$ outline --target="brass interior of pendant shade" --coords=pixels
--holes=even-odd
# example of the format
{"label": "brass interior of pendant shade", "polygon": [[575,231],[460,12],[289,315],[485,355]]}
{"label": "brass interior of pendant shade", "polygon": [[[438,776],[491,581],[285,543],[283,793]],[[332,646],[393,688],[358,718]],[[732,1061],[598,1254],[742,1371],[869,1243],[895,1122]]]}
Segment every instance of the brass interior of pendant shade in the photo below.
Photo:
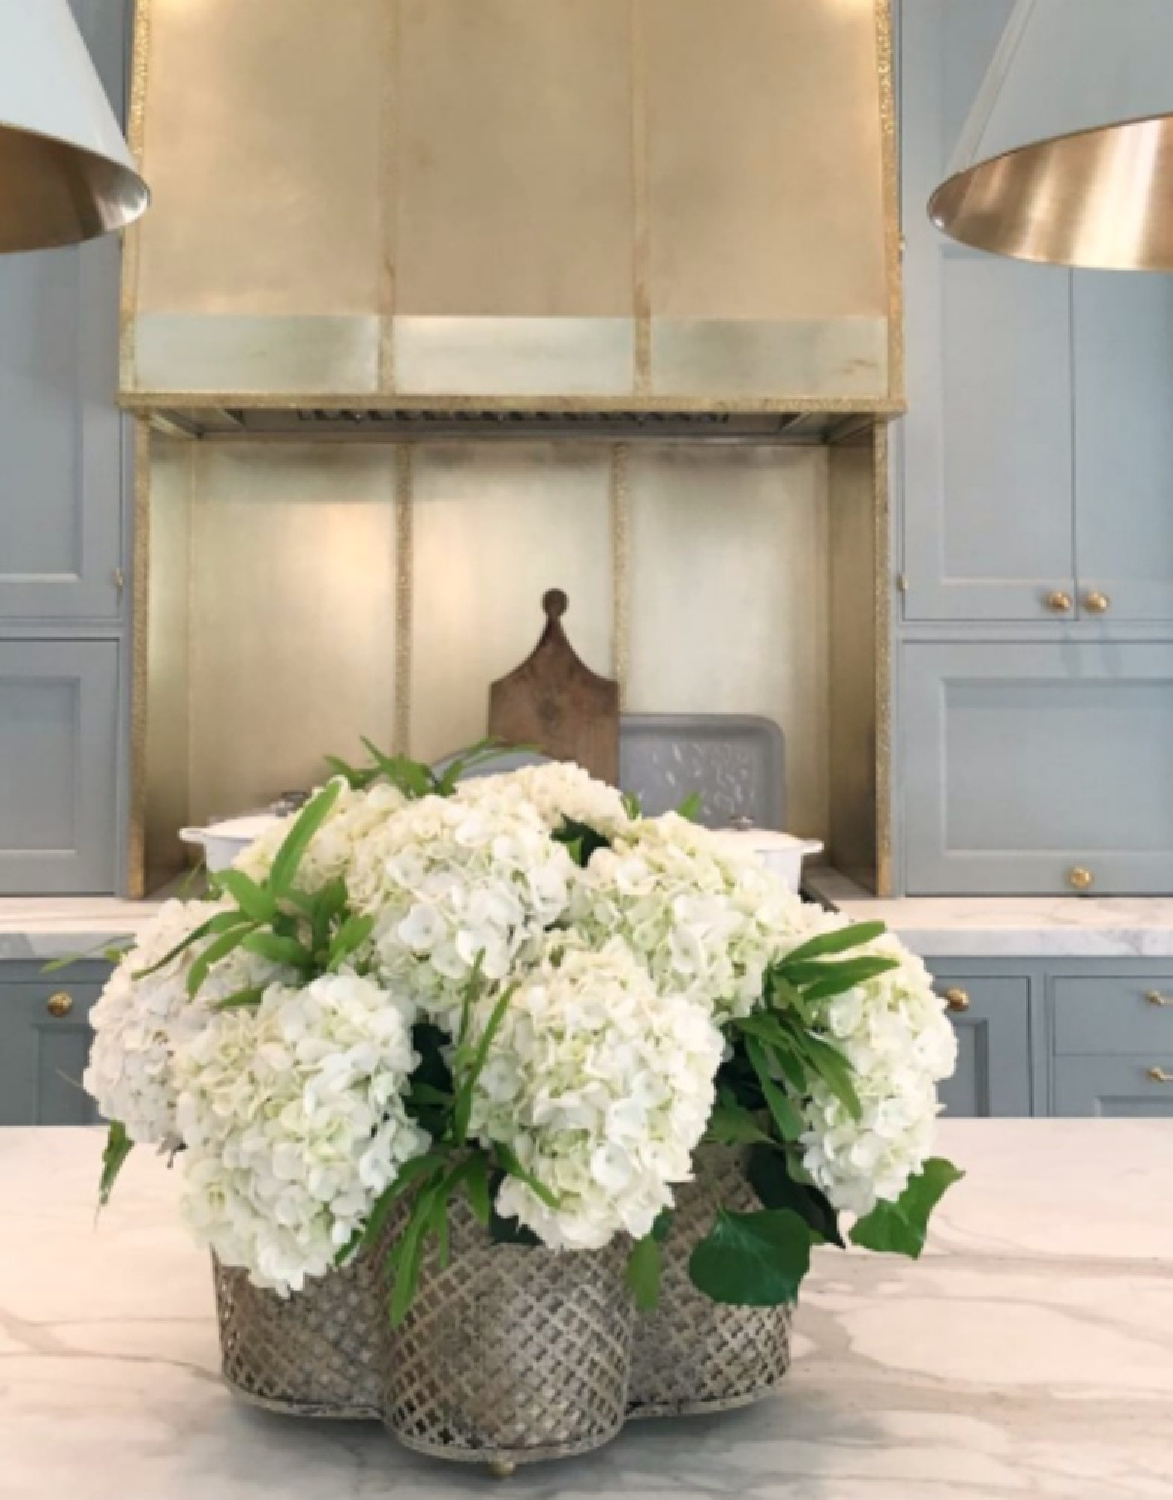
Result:
{"label": "brass interior of pendant shade", "polygon": [[929,214],[935,224],[952,237],[970,246],[1026,260],[1092,268],[1173,271],[1173,115],[1119,123],[1038,142],[980,163],[947,179],[930,198]]}
{"label": "brass interior of pendant shade", "polygon": [[0,253],[46,248],[78,242],[124,227],[145,210],[150,196],[145,184],[135,172],[118,162],[63,140],[0,123]]}

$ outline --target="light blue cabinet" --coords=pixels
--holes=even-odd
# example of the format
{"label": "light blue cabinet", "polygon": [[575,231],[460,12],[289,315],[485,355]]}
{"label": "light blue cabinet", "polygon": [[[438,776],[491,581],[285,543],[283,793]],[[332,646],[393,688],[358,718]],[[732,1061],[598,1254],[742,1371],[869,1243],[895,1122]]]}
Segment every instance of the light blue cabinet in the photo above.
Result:
{"label": "light blue cabinet", "polygon": [[116,879],[116,762],[119,644],[116,640],[20,640],[0,642],[0,894],[110,892]]}
{"label": "light blue cabinet", "polygon": [[8,962],[0,965],[0,1126],[92,1124],[97,1118],[96,1108],[81,1086],[92,1037],[88,1015],[110,970],[108,965],[86,962],[54,975],[44,975],[35,963]]}
{"label": "light blue cabinet", "polygon": [[1081,886],[1076,870],[1087,870],[1094,894],[1152,894],[1173,890],[1173,644],[953,643],[907,642],[904,647],[901,728],[904,787],[906,884],[909,894],[957,893],[1070,894]]}
{"label": "light blue cabinet", "polygon": [[975,972],[971,965],[941,961],[932,965],[937,991],[947,999],[958,1040],[958,1060],[955,1074],[941,1086],[941,1100],[946,1114],[962,1117],[1025,1116],[1032,1114],[1030,980],[1022,974],[1001,975]]}

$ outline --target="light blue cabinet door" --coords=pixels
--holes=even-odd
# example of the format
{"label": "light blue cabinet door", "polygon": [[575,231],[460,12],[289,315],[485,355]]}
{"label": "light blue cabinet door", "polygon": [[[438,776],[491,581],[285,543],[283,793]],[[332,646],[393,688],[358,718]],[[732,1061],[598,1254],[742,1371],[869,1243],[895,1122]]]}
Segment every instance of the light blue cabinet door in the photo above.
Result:
{"label": "light blue cabinet door", "polygon": [[1076,546],[1078,584],[1081,601],[1093,589],[1111,600],[1104,622],[1173,621],[1173,426],[1169,412],[1173,381],[1173,276],[1081,272],[1075,276],[1074,295]]}
{"label": "light blue cabinet door", "polygon": [[[33,965],[4,964],[0,966],[0,1126],[83,1125],[97,1121],[97,1110],[81,1085],[92,1039],[88,1016],[108,970],[92,963],[51,976],[37,975]],[[68,1008],[63,1015],[59,1003],[51,1009],[49,1003],[54,996],[66,996]],[[28,976],[13,980],[6,971],[16,969]]]}
{"label": "light blue cabinet door", "polygon": [[1056,590],[1074,594],[1070,274],[981,254],[951,243],[930,224],[925,207],[932,189],[945,177],[959,132],[1013,5],[1011,0],[904,0],[901,31],[902,194],[906,240],[905,277],[909,414],[902,424],[905,612],[908,620],[1056,621],[1046,602]]}
{"label": "light blue cabinet door", "polygon": [[20,641],[0,642],[0,894],[112,892],[115,880],[116,778],[115,774],[118,686],[118,643],[114,641]]}
{"label": "light blue cabinet door", "polygon": [[[0,258],[0,620],[115,620],[121,611],[119,572],[123,559],[124,425],[115,403],[118,379],[120,242],[115,235],[83,246]],[[124,100],[126,0],[76,0],[75,9],[106,87],[120,112]]]}
{"label": "light blue cabinet door", "polygon": [[1074,1057],[1057,1059],[1055,1064],[1053,1113],[1058,1116],[1159,1117],[1173,1119],[1173,1048],[1157,1058],[1150,1056]]}
{"label": "light blue cabinet door", "polygon": [[917,644],[904,644],[902,741],[908,893],[1070,894],[1073,868],[1091,871],[1096,895],[1163,893],[1173,887],[1173,644]]}
{"label": "light blue cabinet door", "polygon": [[965,1008],[949,1014],[958,1037],[958,1061],[954,1076],[941,1085],[940,1095],[945,1114],[958,1117],[1025,1116],[1032,1114],[1029,997],[1029,981],[1021,976],[999,977],[975,976],[963,967],[943,963],[932,965],[938,993],[956,996]]}

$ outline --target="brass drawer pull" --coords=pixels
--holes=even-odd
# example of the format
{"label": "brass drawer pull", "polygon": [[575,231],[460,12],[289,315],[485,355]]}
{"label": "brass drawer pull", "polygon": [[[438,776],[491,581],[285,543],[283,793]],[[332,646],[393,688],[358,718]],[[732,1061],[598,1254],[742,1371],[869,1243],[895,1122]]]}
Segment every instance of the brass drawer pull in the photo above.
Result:
{"label": "brass drawer pull", "polygon": [[1073,607],[1073,598],[1071,594],[1063,590],[1054,590],[1046,595],[1044,602],[1047,609],[1054,613],[1069,613]]}
{"label": "brass drawer pull", "polygon": [[1154,1007],[1169,1008],[1173,1008],[1173,998],[1167,996],[1156,990],[1151,990],[1146,993],[1145,998],[1148,1003]]}
{"label": "brass drawer pull", "polygon": [[1159,1066],[1154,1066],[1148,1069],[1147,1076],[1153,1081],[1162,1084],[1173,1084],[1173,1073],[1168,1072]]}
{"label": "brass drawer pull", "polygon": [[1098,590],[1092,590],[1086,594],[1083,603],[1086,610],[1091,614],[1100,615],[1107,613],[1111,606],[1110,598]]}
{"label": "brass drawer pull", "polygon": [[72,996],[68,992],[60,991],[50,996],[46,1003],[46,1009],[51,1016],[58,1019],[66,1017],[71,1013],[74,1003]]}
{"label": "brass drawer pull", "polygon": [[1095,877],[1091,871],[1082,867],[1074,867],[1068,873],[1068,882],[1071,887],[1078,892],[1086,892],[1093,886]]}
{"label": "brass drawer pull", "polygon": [[967,991],[958,987],[947,989],[944,995],[946,1007],[951,1013],[960,1014],[967,1012],[971,1005],[971,1000]]}

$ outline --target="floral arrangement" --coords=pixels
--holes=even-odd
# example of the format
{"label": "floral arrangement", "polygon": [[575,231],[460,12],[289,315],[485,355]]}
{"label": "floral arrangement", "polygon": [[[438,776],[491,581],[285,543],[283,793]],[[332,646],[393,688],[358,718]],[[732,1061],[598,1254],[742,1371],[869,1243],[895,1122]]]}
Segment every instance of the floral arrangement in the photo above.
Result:
{"label": "floral arrangement", "polygon": [[640,1306],[653,1307],[676,1188],[692,1178],[705,1143],[742,1148],[761,1210],[742,1214],[715,1203],[712,1230],[691,1252],[691,1279],[715,1301],[768,1306],[795,1299],[814,1244],[844,1244],[840,1214],[854,1215],[849,1238],[863,1247],[919,1254],[932,1208],[959,1172],[930,1154],[938,1081],[954,1067],[955,1038],[923,965],[878,924],[853,925],[789,893],[752,854],[742,857],[683,815],[643,818],[636,804],[570,764],[466,777],[495,747],[481,747],[443,773],[369,748],[374,762],[360,770],[332,761],[336,775],[306,806],[211,879],[208,899],[169,902],[115,971],[92,1015],[96,1037],[85,1082],[110,1124],[101,1185],[102,1202],[133,1145],[150,1144],[182,1160],[182,1212],[198,1239],[260,1286],[285,1294],[374,1248],[389,1258],[392,1321],[408,1313],[429,1245],[447,1257],[449,1205],[461,1194],[493,1238],[579,1253],[628,1237],[628,1280]]}

